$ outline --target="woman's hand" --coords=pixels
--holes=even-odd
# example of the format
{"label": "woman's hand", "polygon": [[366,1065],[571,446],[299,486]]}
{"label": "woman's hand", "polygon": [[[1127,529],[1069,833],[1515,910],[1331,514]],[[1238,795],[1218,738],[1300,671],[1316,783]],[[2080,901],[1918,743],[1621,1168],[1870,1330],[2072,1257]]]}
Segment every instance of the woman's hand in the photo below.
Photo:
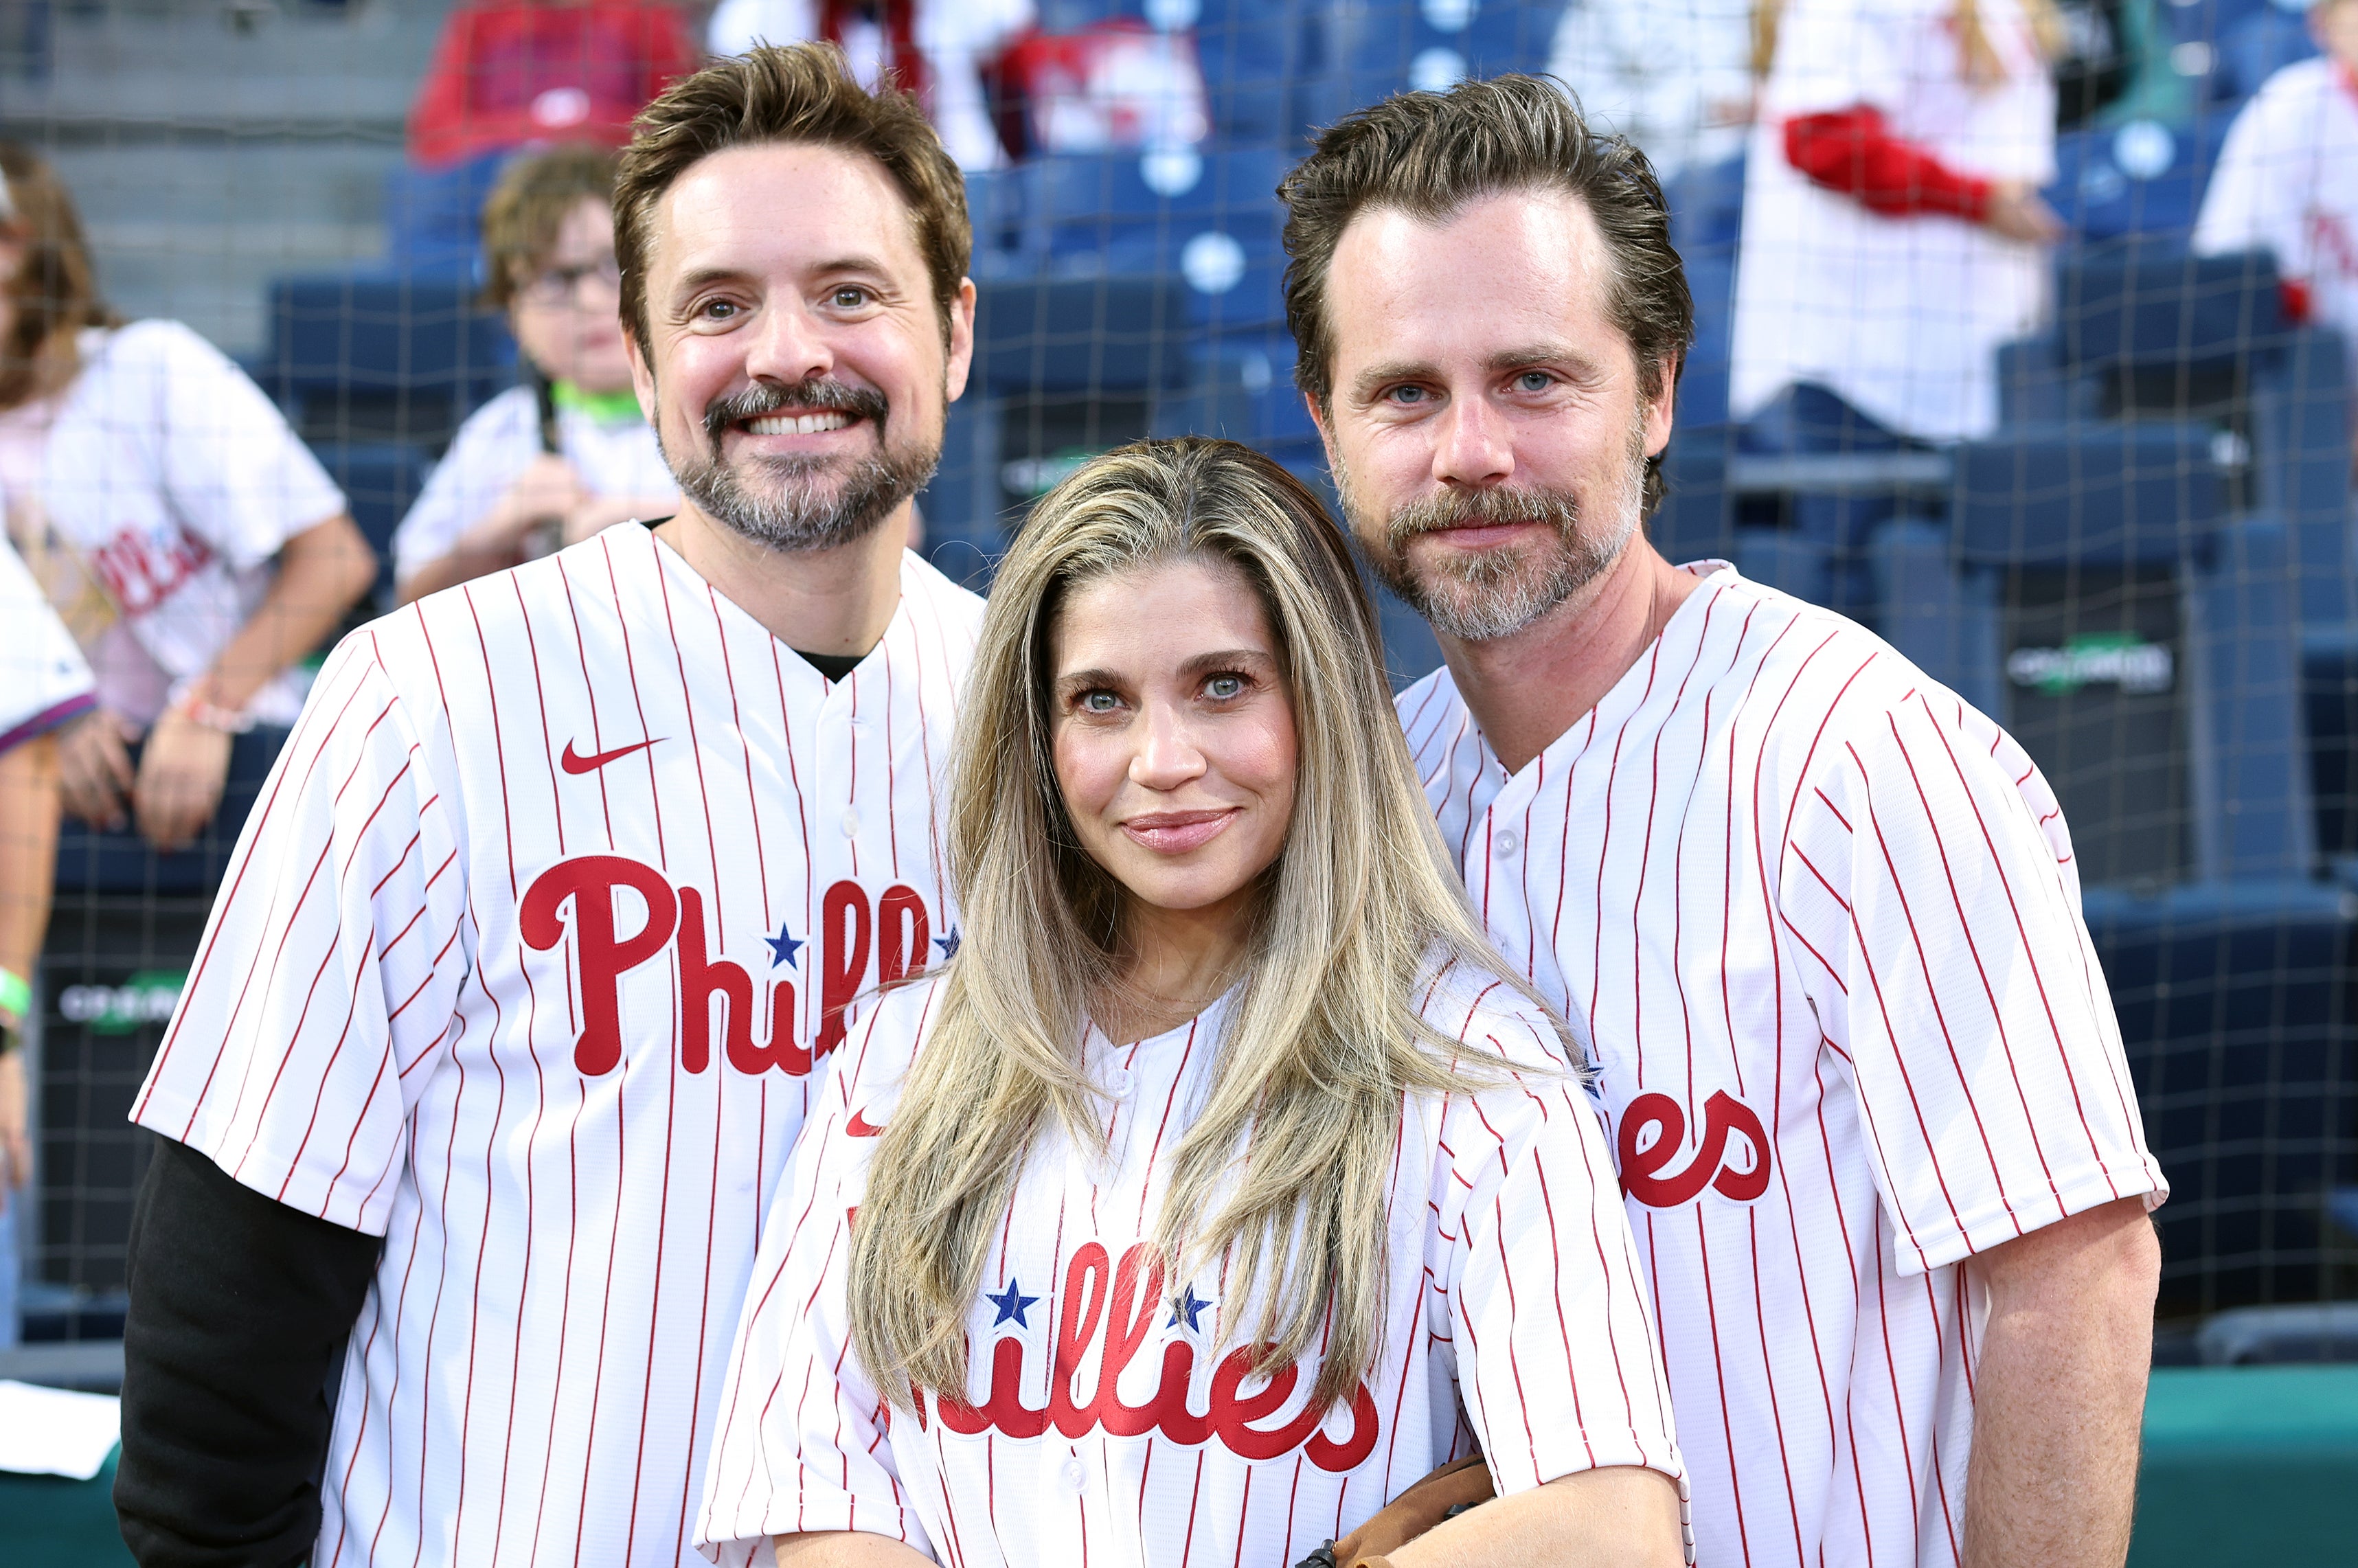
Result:
{"label": "woman's hand", "polygon": [[470,529],[462,544],[478,552],[516,554],[529,532],[545,522],[565,519],[591,499],[570,463],[559,454],[543,453],[531,461],[486,515]]}
{"label": "woman's hand", "polygon": [[166,712],[149,734],[138,772],[134,801],[140,831],[158,851],[168,852],[186,847],[211,817],[222,794],[230,762],[232,736],[197,722],[177,708]]}
{"label": "woman's hand", "polygon": [[61,733],[59,752],[59,791],[66,812],[97,828],[120,831],[126,824],[125,805],[135,781],[127,744],[137,738],[137,729],[110,710],[98,708],[76,720]]}

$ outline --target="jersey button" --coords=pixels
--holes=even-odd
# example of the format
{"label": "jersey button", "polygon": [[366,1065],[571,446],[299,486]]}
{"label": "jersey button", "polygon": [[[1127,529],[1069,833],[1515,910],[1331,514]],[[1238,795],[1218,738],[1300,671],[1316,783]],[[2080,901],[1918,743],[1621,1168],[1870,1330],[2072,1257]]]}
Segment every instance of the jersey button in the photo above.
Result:
{"label": "jersey button", "polygon": [[1509,828],[1498,834],[1495,840],[1496,852],[1502,857],[1513,857],[1522,846],[1520,837],[1516,830]]}
{"label": "jersey button", "polygon": [[1134,1086],[1134,1075],[1125,1067],[1116,1066],[1111,1068],[1104,1075],[1105,1087],[1109,1097],[1119,1099],[1128,1098]]}
{"label": "jersey button", "polygon": [[856,838],[860,828],[860,820],[856,809],[847,806],[840,820],[841,832],[848,838]]}
{"label": "jersey button", "polygon": [[1077,1456],[1067,1460],[1061,1467],[1060,1479],[1065,1489],[1075,1496],[1079,1496],[1086,1490],[1087,1479],[1086,1468]]}

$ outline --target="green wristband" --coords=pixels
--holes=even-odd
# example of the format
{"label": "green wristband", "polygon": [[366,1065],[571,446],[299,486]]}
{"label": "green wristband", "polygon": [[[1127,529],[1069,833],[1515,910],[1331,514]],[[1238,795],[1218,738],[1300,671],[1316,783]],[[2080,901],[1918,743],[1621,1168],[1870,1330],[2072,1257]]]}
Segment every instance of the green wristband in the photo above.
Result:
{"label": "green wristband", "polygon": [[22,1021],[29,1011],[32,988],[26,978],[5,968],[0,968],[0,1012]]}

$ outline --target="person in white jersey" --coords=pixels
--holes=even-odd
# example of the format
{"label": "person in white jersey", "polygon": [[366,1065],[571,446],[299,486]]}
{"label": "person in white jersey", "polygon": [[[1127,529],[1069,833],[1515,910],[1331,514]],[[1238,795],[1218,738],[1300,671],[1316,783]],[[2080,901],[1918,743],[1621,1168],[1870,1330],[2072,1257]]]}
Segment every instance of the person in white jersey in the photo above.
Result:
{"label": "person in white jersey", "polygon": [[913,101],[861,91],[829,48],[760,50],[677,81],[644,114],[616,184],[622,298],[639,388],[686,498],[660,527],[614,528],[551,557],[426,599],[349,637],[325,667],[224,885],[133,1118],[163,1136],[134,1219],[117,1509],[143,1563],[683,1563],[725,1358],[765,1211],[855,993],[923,968],[958,943],[934,831],[933,795],[982,606],[902,547],[970,358],[973,301],[961,178]]}
{"label": "person in white jersey", "polygon": [[32,979],[48,927],[59,812],[55,730],[95,706],[94,681],[79,648],[8,542],[0,536],[0,1349],[14,1347],[18,1338],[18,1195],[32,1172],[21,1035],[33,1001]]}
{"label": "person in white jersey", "polygon": [[1692,314],[1658,188],[1634,148],[1592,133],[1558,92],[1528,77],[1394,99],[1339,122],[1287,178],[1290,328],[1353,528],[1376,572],[1432,622],[1447,665],[1401,694],[1398,708],[1443,836],[1500,952],[1582,1030],[1595,1054],[1630,1217],[1655,1303],[1705,1563],[2117,1568],[2127,1540],[2158,1261],[2147,1208],[2161,1201],[2053,792],[2017,744],[1856,625],[1704,561],[1674,569],[1644,536]]}
{"label": "person in white jersey", "polygon": [[638,405],[616,300],[620,286],[611,206],[617,153],[605,147],[576,144],[521,157],[503,169],[481,212],[485,305],[507,313],[525,381],[492,399],[464,422],[393,537],[396,589],[402,603],[539,556],[631,519],[670,515],[678,493],[651,427]]}
{"label": "person in white jersey", "polygon": [[890,991],[854,1030],[765,1236],[736,1350],[698,1532],[724,1560],[843,1564],[1289,1564],[1357,1530],[1430,1470],[1479,1444],[1500,1493],[1390,1554],[1394,1568],[1466,1561],[1671,1565],[1682,1560],[1677,1457],[1635,1261],[1598,1122],[1558,1022],[1498,962],[1464,903],[1389,710],[1373,613],[1344,535],[1297,479],[1239,445],[1189,437],[1119,448],[1062,481],[1027,521],[995,579],[943,812],[966,935],[943,973]]}
{"label": "person in white jersey", "polygon": [[2353,383],[2358,384],[2358,0],[2324,0],[2309,8],[2309,24],[2324,54],[2278,70],[2237,115],[2212,174],[2191,243],[2198,254],[2266,248],[2276,256],[2288,318],[2334,328],[2343,336]]}
{"label": "person in white jersey", "polygon": [[[71,195],[42,158],[14,143],[0,144],[0,470],[9,535],[94,665],[99,704],[59,734],[60,780],[68,812],[103,829],[135,828],[158,849],[180,849],[202,831],[222,800],[235,735],[260,729],[274,741],[301,709],[306,678],[297,665],[334,631],[376,578],[376,561],[336,488],[266,395],[226,356],[183,324],[159,319],[123,324],[103,303]],[[242,802],[220,824],[234,834]]]}
{"label": "person in white jersey", "polygon": [[[1764,0],[1760,103],[1747,163],[1732,327],[1730,410],[1749,449],[1787,453],[1866,453],[1984,437],[1997,424],[1996,348],[2036,329],[2045,308],[2046,245],[2061,236],[2060,223],[2036,192],[2054,176],[2055,91],[2043,41],[2054,15],[2043,0]],[[1787,504],[1791,531],[1805,550],[1787,553],[1780,584],[1832,608],[1870,615],[1876,603],[1868,539],[1904,503],[1887,491],[1800,495]]]}

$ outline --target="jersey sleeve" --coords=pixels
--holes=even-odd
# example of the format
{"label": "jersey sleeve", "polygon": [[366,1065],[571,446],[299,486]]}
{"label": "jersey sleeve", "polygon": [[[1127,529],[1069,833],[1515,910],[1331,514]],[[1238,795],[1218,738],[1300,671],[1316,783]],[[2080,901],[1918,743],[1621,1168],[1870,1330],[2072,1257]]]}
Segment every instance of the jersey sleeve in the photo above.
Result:
{"label": "jersey sleeve", "polygon": [[2097,1205],[2137,1195],[2157,1206],[2168,1187],[2146,1143],[2107,989],[2080,910],[2078,879],[2060,806],[2030,758],[1998,727],[1950,694],[1922,687],[1887,708],[1835,720],[1797,797],[1779,872],[1779,908],[1802,986],[1857,1103],[1874,1176],[1901,1237],[1897,1258],[1903,1273],[1927,1272]]}
{"label": "jersey sleeve", "polygon": [[155,356],[160,432],[158,454],[161,485],[178,521],[237,568],[247,568],[269,560],[292,536],[346,511],[346,500],[268,397],[236,364],[192,331],[174,322],[147,322],[124,330],[145,335],[145,350]]}
{"label": "jersey sleeve", "polygon": [[854,1530],[898,1540],[931,1556],[935,1550],[899,1475],[890,1440],[892,1424],[914,1417],[888,1406],[851,1350],[846,1288],[851,1227],[876,1140],[856,1131],[855,1112],[879,1130],[890,1117],[875,1087],[895,1083],[908,1066],[914,1019],[906,1003],[931,991],[921,986],[890,995],[848,1029],[846,1044],[806,1122],[786,1178],[769,1211],[721,1396],[697,1538],[699,1551],[731,1568],[766,1560],[763,1544],[781,1533]]}
{"label": "jersey sleeve", "polygon": [[0,533],[0,754],[54,729],[95,705],[93,676],[81,651],[4,533]]}
{"label": "jersey sleeve", "polygon": [[1448,1245],[1440,1272],[1447,1288],[1460,1397],[1501,1497],[1532,1488],[1566,1475],[1605,1466],[1637,1465],[1682,1478],[1669,1399],[1628,1224],[1598,1116],[1581,1084],[1544,1036],[1538,1016],[1513,1009],[1477,1008],[1466,1034],[1470,1045],[1493,1047],[1527,1068],[1503,1086],[1451,1097],[1444,1114],[1432,1206]]}
{"label": "jersey sleeve", "polygon": [[180,1000],[131,1119],[207,1155],[239,1182],[274,1199],[351,1229],[384,1234],[410,1108],[443,1052],[472,950],[464,935],[465,872],[451,807],[428,769],[429,750],[379,659],[379,627],[356,632],[331,654],[238,843]]}
{"label": "jersey sleeve", "polygon": [[2222,254],[2262,247],[2275,251],[2279,269],[2290,276],[2303,265],[2297,235],[2284,233],[2288,222],[2298,224],[2299,204],[2290,189],[2292,168],[2272,168],[2272,163],[2290,163],[2295,150],[2280,145],[2271,116],[2272,100],[2264,94],[2245,105],[2232,124],[2206,188],[2190,244],[2197,254]]}

